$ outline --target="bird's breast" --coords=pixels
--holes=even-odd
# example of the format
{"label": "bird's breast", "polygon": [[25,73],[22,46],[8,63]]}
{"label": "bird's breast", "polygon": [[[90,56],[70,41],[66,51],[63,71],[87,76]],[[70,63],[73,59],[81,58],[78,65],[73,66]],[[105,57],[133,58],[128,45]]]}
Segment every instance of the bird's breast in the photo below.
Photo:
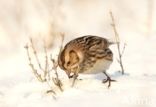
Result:
{"label": "bird's breast", "polygon": [[94,74],[106,71],[110,66],[112,62],[112,61],[104,59],[102,59],[97,61],[96,61],[92,67],[88,67],[88,69],[84,71],[81,72],[80,70],[80,73],[89,74]]}

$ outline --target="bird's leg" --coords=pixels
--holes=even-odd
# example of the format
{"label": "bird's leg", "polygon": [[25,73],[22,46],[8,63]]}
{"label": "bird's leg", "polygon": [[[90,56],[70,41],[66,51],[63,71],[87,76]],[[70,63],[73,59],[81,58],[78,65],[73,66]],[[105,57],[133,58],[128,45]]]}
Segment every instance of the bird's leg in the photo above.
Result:
{"label": "bird's leg", "polygon": [[108,79],[104,79],[103,82],[103,83],[107,83],[108,81],[108,89],[111,85],[111,82],[116,82],[116,80],[113,80],[109,77],[111,76],[107,76],[109,75],[105,72],[107,71],[103,72],[106,76],[107,78]]}

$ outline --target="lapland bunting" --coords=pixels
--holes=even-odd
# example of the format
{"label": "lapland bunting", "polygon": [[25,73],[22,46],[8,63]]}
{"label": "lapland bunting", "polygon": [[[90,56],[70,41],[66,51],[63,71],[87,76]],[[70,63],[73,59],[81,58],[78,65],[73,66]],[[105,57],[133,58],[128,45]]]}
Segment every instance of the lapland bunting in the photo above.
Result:
{"label": "lapland bunting", "polygon": [[[114,80],[113,80],[107,75],[106,71],[109,67],[113,61],[113,54],[109,47],[109,46],[114,43],[109,41],[105,38],[96,36],[89,35],[81,37],[80,37],[70,41],[71,42],[68,42],[59,54],[58,61],[59,67],[63,70],[65,71],[69,78],[74,78],[74,80],[73,85],[75,81],[75,80],[78,76],[79,73],[86,74],[94,74],[98,73],[103,72],[107,78],[103,80],[103,83],[109,82],[108,88],[109,87],[110,87],[112,81],[116,81]],[[71,75],[72,74],[74,75]]]}

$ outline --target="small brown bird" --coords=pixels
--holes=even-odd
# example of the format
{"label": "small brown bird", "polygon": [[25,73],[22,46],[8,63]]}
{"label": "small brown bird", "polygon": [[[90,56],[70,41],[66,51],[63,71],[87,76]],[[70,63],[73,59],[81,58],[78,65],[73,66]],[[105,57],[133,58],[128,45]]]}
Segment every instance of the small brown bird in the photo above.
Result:
{"label": "small brown bird", "polygon": [[[58,59],[58,63],[61,69],[62,69],[65,71],[69,78],[74,78],[73,85],[79,73],[86,74],[94,74],[102,72],[106,75],[107,79],[103,80],[103,83],[109,82],[108,88],[109,87],[110,87],[112,81],[116,81],[114,80],[113,80],[107,75],[106,71],[109,67],[113,61],[113,54],[109,47],[112,43],[113,42],[110,42],[106,39],[101,37],[88,35],[86,36],[80,37],[73,40],[72,40],[66,44],[64,48],[60,53]],[[70,74],[73,73],[73,75]]]}

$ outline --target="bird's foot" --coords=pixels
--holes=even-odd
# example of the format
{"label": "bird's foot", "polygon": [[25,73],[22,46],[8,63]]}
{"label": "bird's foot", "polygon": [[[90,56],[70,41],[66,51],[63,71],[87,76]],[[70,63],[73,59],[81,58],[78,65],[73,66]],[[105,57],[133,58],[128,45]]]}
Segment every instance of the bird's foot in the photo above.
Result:
{"label": "bird's foot", "polygon": [[108,89],[111,85],[111,82],[116,82],[116,80],[111,79],[107,74],[106,72],[103,73],[106,75],[107,79],[105,79],[101,82],[103,83],[107,83],[108,81]]}
{"label": "bird's foot", "polygon": [[106,80],[105,78],[102,82],[103,83],[107,83],[108,81],[108,89],[111,85],[111,82],[116,82],[116,80],[114,80],[109,77],[108,76]]}

